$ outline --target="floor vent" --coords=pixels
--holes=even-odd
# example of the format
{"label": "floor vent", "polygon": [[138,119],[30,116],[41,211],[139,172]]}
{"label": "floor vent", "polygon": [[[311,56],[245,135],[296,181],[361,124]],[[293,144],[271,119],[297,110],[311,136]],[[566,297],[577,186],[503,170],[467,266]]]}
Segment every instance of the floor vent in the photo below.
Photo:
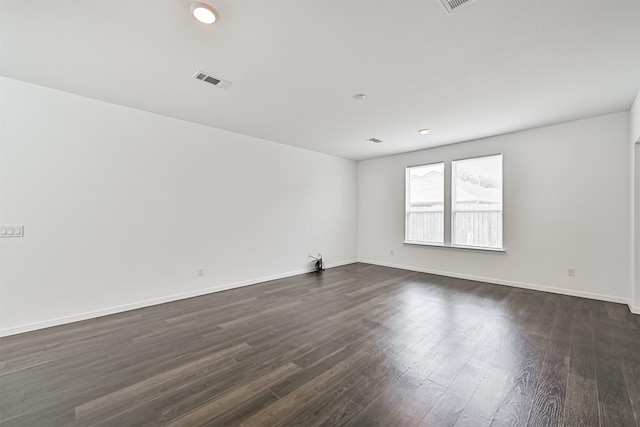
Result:
{"label": "floor vent", "polygon": [[206,82],[222,89],[226,89],[231,86],[231,82],[223,80],[219,78],[211,76],[200,71],[198,71],[194,74],[193,78]]}
{"label": "floor vent", "polygon": [[475,0],[440,0],[441,2],[448,14],[451,14],[455,9],[467,4],[471,3]]}

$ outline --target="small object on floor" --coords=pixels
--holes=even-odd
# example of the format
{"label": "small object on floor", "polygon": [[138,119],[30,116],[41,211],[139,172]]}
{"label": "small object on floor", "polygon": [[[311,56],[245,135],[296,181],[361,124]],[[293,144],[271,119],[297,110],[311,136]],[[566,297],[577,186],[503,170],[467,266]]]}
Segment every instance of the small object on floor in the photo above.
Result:
{"label": "small object on floor", "polygon": [[317,273],[321,272],[325,270],[324,265],[324,264],[321,253],[320,255],[319,253],[317,257],[310,255],[308,256],[312,258],[315,260],[315,272]]}

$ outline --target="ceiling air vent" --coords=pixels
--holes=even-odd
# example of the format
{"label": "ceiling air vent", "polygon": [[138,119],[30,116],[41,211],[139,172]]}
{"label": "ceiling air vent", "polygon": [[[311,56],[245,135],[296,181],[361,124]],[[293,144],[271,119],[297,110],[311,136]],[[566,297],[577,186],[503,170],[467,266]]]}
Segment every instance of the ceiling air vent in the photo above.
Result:
{"label": "ceiling air vent", "polygon": [[381,143],[382,141],[382,140],[375,138],[371,138],[367,140],[374,143]]}
{"label": "ceiling air vent", "polygon": [[226,89],[231,85],[231,82],[223,80],[219,78],[211,76],[200,71],[198,71],[194,74],[193,78],[206,82],[215,86],[219,88]]}
{"label": "ceiling air vent", "polygon": [[440,0],[442,4],[447,12],[447,13],[451,14],[455,9],[467,4],[471,3],[475,0]]}

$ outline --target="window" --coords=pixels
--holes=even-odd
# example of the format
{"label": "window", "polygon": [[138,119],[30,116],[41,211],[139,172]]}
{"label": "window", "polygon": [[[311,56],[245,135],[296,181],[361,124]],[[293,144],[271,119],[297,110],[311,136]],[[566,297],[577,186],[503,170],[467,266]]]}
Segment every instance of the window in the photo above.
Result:
{"label": "window", "polygon": [[503,207],[502,182],[502,155],[491,156],[461,160],[452,162],[452,245],[493,248],[502,248],[503,242],[502,227]]}
{"label": "window", "polygon": [[406,168],[406,216],[405,225],[406,241],[420,243],[424,242],[431,243],[444,243],[444,163],[433,164]]}
{"label": "window", "polygon": [[410,167],[406,167],[405,243],[497,251],[503,253],[503,156],[500,154],[454,161],[450,163],[452,173],[445,176],[445,162]]}

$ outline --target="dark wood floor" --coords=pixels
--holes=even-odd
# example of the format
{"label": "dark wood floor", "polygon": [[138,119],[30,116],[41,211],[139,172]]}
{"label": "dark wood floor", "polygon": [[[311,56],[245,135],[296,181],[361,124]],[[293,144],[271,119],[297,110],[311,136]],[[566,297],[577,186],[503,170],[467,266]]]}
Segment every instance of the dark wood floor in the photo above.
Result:
{"label": "dark wood floor", "polygon": [[0,425],[5,426],[255,426],[309,426],[324,425],[377,426],[637,426],[640,419],[640,317],[630,314],[626,306],[362,264],[353,264],[317,274],[309,274],[0,339]]}

